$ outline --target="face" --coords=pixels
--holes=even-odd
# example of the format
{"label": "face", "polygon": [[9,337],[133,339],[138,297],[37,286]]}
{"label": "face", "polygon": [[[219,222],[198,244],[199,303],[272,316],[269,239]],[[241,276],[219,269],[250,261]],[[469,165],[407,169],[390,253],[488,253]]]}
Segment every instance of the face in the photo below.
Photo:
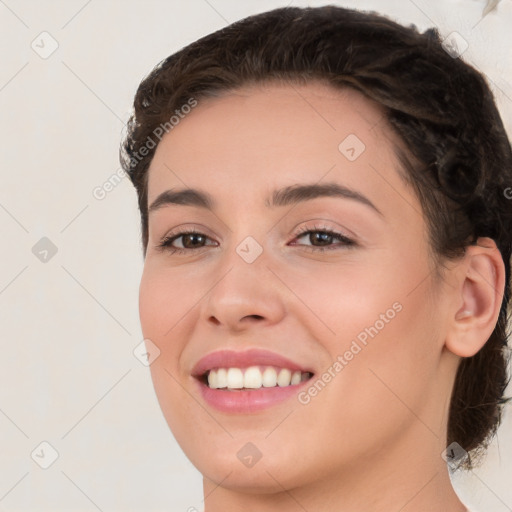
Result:
{"label": "face", "polygon": [[[336,90],[316,82],[306,86],[272,85],[244,88],[220,97],[202,101],[160,141],[149,170],[148,194],[149,214],[149,240],[139,296],[142,329],[150,350],[155,344],[161,352],[149,368],[164,416],[185,453],[206,478],[228,488],[269,492],[339,475],[353,475],[368,468],[368,462],[403,457],[410,450],[442,441],[450,388],[442,365],[443,341],[443,285],[434,279],[426,225],[418,199],[400,176],[392,145],[399,142],[387,126],[378,106],[354,90]],[[187,188],[198,192],[177,195]]]}

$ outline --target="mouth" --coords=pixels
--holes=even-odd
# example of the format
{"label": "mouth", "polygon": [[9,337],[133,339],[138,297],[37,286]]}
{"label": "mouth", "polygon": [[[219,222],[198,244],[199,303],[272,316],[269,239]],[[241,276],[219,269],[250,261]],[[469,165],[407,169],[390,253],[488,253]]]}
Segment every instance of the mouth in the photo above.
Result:
{"label": "mouth", "polygon": [[267,351],[253,349],[244,352],[226,351],[219,351],[208,355],[200,360],[192,371],[192,375],[198,384],[202,398],[209,405],[223,412],[239,414],[261,411],[293,397],[315,376],[313,371],[277,354]]}

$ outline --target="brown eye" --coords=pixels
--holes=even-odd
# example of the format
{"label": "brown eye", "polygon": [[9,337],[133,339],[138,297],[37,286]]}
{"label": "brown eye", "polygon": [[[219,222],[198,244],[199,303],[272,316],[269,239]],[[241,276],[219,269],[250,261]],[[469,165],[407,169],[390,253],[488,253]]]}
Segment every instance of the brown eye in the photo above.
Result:
{"label": "brown eye", "polygon": [[[296,238],[296,240],[306,237],[311,243],[311,245],[297,244],[292,245],[302,245],[312,251],[334,250],[340,247],[354,246],[355,242],[342,234],[328,229],[308,229],[301,232]],[[337,240],[341,243],[334,244],[334,240]]]}
{"label": "brown eye", "polygon": [[[210,238],[203,234],[194,230],[180,232],[164,237],[157,247],[158,249],[167,251],[173,253],[182,253],[204,248],[206,241]],[[181,247],[174,245],[177,240],[178,242],[181,238]]]}
{"label": "brown eye", "polygon": [[193,233],[189,233],[176,238],[177,239],[182,238],[182,244],[185,248],[192,249],[197,248],[198,244],[200,246],[201,243],[204,243],[205,239],[204,235]]}

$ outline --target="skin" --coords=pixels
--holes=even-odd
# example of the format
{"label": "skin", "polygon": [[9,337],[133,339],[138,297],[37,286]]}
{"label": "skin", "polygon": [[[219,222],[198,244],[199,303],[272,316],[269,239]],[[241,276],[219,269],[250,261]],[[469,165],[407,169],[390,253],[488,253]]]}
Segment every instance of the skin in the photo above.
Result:
{"label": "skin", "polygon": [[[437,277],[430,254],[427,225],[418,199],[400,176],[392,145],[401,143],[386,124],[379,106],[354,90],[336,90],[319,82],[302,85],[271,84],[247,87],[217,98],[202,100],[159,144],[149,170],[148,204],[166,189],[192,187],[211,193],[217,204],[213,211],[191,206],[168,205],[149,213],[149,244],[140,286],[139,308],[143,334],[162,351],[151,367],[152,380],[164,415],[181,448],[204,477],[205,511],[385,511],[418,512],[436,510],[461,512],[465,510],[451,486],[444,459],[449,400],[460,357],[472,356],[486,342],[496,323],[504,285],[504,266],[494,242],[483,238],[459,260],[446,263],[442,278]],[[314,369],[316,379],[349,349],[356,336],[377,321],[396,302],[402,308],[307,405],[294,398],[255,414],[232,414],[216,411],[202,400],[190,371],[202,356],[219,349],[266,348]],[[364,194],[382,214],[351,198],[321,197],[291,206],[268,208],[264,203],[274,189],[301,183],[338,183]],[[173,254],[156,248],[163,237],[193,227],[208,238],[185,254]],[[348,247],[335,238],[323,243],[313,236],[296,234],[299,228],[334,230],[354,240],[355,245]],[[367,146],[355,161],[349,161],[337,147],[350,134],[355,134]],[[235,250],[248,235],[256,239],[264,252],[249,264]],[[249,441],[263,454],[254,467],[245,467],[236,454]],[[184,236],[173,243],[178,248],[195,246]],[[327,245],[335,249],[315,252],[308,249]]]}

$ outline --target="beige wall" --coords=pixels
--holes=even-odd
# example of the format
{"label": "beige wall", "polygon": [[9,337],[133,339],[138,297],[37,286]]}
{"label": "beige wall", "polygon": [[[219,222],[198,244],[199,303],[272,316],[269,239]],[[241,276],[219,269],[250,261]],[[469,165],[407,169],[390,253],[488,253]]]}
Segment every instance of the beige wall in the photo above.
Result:
{"label": "beige wall", "polygon": [[[1,240],[0,301],[0,510],[12,511],[105,510],[202,510],[201,478],[176,445],[159,410],[147,369],[131,353],[142,340],[138,316],[138,283],[142,267],[135,189],[125,177],[109,192],[106,182],[119,178],[117,148],[136,87],[143,76],[161,59],[196,39],[242,17],[290,3],[267,0],[164,1],[110,0],[36,1],[8,0],[0,3],[0,142],[1,148],[0,225]],[[511,43],[512,1],[503,1],[477,25],[486,2],[482,0],[356,0],[331,3],[383,12],[404,23],[414,23],[423,30],[436,23],[444,36],[457,30],[470,44],[463,56],[490,77],[508,130],[512,134],[512,60],[506,52]],[[512,414],[508,415],[485,465],[473,473],[455,478],[456,489],[467,503],[484,512],[502,512],[512,509]],[[34,461],[51,462],[52,448],[42,443],[46,440],[59,454],[53,465],[44,470]],[[292,5],[305,6],[306,2],[292,1]]]}

